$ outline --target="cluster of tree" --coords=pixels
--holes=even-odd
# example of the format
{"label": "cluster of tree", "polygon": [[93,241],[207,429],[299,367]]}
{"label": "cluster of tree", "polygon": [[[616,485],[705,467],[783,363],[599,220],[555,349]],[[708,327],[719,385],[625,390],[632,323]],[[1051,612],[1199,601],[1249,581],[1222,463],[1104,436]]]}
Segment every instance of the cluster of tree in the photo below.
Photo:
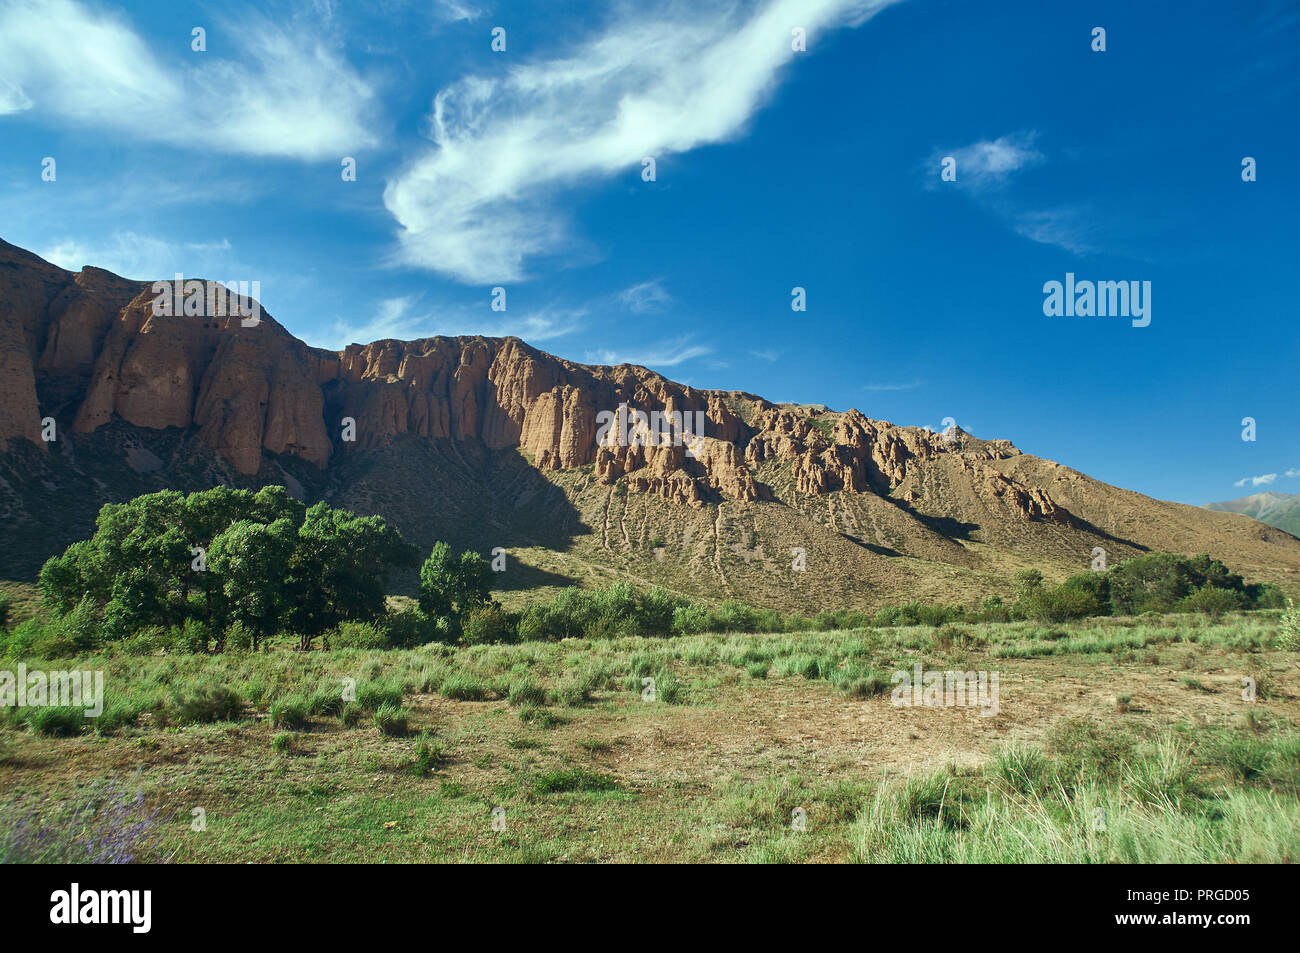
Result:
{"label": "cluster of tree", "polygon": [[1053,621],[1098,616],[1178,612],[1198,612],[1218,617],[1229,611],[1283,607],[1282,591],[1270,584],[1247,584],[1241,576],[1232,572],[1220,561],[1204,554],[1193,557],[1157,552],[1129,560],[1106,571],[1077,574],[1056,587],[1045,583],[1038,570],[1026,570],[1016,573],[1017,599],[1007,611],[1008,618]]}
{"label": "cluster of tree", "polygon": [[372,624],[386,631],[390,641],[408,644],[459,637],[461,621],[473,610],[490,607],[490,566],[474,552],[454,557],[446,543],[438,543],[422,567],[419,610],[390,614],[386,595],[391,571],[414,566],[418,554],[381,516],[363,517],[321,502],[307,507],[277,485],[255,492],[221,487],[189,494],[165,490],[101,508],[92,538],[75,543],[43,565],[39,581],[43,604],[52,616],[52,631],[78,651],[159,628],[171,633],[170,641],[195,651],[221,651],[228,646],[256,648],[273,634],[292,633],[305,650],[319,637],[347,625]]}

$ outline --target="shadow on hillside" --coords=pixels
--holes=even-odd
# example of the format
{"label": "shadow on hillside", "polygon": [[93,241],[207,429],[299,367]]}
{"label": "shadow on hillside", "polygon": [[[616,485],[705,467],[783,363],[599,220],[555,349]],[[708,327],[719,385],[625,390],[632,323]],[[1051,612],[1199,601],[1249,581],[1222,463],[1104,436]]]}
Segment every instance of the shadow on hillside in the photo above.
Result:
{"label": "shadow on hillside", "polygon": [[884,546],[878,544],[870,543],[854,535],[845,533],[840,533],[844,538],[857,545],[877,555],[889,557],[899,557],[904,554],[890,547]]}
{"label": "shadow on hillside", "polygon": [[525,591],[545,587],[554,587],[565,588],[579,585],[579,579],[573,577],[528,565],[517,559],[508,559],[506,572],[493,574],[492,589],[500,591]]}
{"label": "shadow on hillside", "polygon": [[965,541],[973,541],[972,534],[981,528],[979,524],[961,521],[951,517],[932,516],[919,511],[902,501],[890,499],[894,504],[934,532],[950,539]]}
{"label": "shadow on hillside", "polygon": [[[203,444],[196,429],[158,431],[135,427],[117,419],[89,434],[60,433],[57,446],[47,451],[17,439],[0,461],[0,577],[33,581],[45,560],[73,542],[91,537],[100,506],[165,488],[191,493],[224,484],[249,490],[278,483],[309,504],[321,500],[363,515],[383,515],[418,552],[417,566],[392,575],[390,592],[409,595],[418,591],[418,567],[437,541],[447,541],[455,551],[474,550],[490,560],[492,550],[534,547],[565,551],[576,536],[590,531],[562,489],[548,481],[515,450],[492,451],[473,441],[433,441],[404,434],[373,448],[336,447],[325,470],[297,457],[266,454],[256,477],[238,474]],[[507,565],[521,572],[510,588],[576,585],[568,576],[511,562]],[[151,466],[138,466],[145,450]]]}

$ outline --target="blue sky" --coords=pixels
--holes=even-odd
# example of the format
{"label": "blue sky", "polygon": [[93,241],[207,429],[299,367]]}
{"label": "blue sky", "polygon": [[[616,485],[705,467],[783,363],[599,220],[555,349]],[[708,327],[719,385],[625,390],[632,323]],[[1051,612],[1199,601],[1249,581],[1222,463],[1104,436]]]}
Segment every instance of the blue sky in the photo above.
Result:
{"label": "blue sky", "polygon": [[[1268,489],[1300,493],[1296,264],[1300,259],[1300,7],[1278,0],[1225,4],[821,0],[712,3],[418,2],[207,4],[0,1],[0,236],[73,270],[92,263],[137,279],[188,276],[260,282],[262,305],[295,334],[318,346],[437,334],[512,334],[575,361],[644,363],[679,381],[861,411],[875,418],[940,429],[944,420],[1159,498],[1201,503]],[[1070,272],[1080,280],[1151,281],[1151,319],[1045,316],[1043,285]],[[807,312],[791,312],[793,287],[806,288]],[[1257,182],[1241,181],[1244,156],[1257,159]],[[956,159],[957,181],[940,181],[943,157]],[[342,181],[342,157],[356,158],[357,181]],[[490,310],[494,286],[506,287],[506,311]],[[1257,440],[1242,441],[1242,417],[1256,418]],[[43,158],[56,159],[56,181],[41,181]],[[191,49],[193,27],[206,30],[206,52]],[[656,157],[655,182],[643,181],[643,157]],[[806,31],[806,51],[792,51],[792,28]],[[1094,27],[1106,29],[1106,51],[1092,50]],[[505,29],[506,51],[492,51],[493,28]]]}

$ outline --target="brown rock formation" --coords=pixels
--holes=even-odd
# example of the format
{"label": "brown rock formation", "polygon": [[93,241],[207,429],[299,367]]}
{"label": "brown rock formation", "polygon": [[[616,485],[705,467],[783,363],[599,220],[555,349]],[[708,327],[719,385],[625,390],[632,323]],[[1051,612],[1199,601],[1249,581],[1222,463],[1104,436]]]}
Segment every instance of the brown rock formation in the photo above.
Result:
{"label": "brown rock formation", "polygon": [[[788,467],[795,492],[814,496],[832,492],[892,494],[907,503],[927,500],[926,481],[911,477],[939,457],[958,459],[971,484],[990,502],[1008,506],[1025,519],[1055,521],[1060,510],[1045,493],[977,463],[1019,453],[1005,442],[985,443],[958,432],[942,435],[871,420],[859,412],[809,414],[802,409],[773,405],[752,395],[702,391],[674,383],[643,367],[578,365],[537,351],[520,340],[473,337],[378,341],[331,352],[307,346],[266,315],[252,328],[233,317],[155,315],[152,288],[91,267],[73,275],[12,246],[0,246],[0,440],[39,440],[41,406],[77,433],[89,433],[117,418],[146,429],[191,428],[240,473],[257,474],[266,453],[292,455],[324,468],[335,455],[384,446],[402,434],[433,440],[478,441],[492,450],[519,446],[540,469],[571,469],[591,465],[596,479],[692,506],[714,497],[753,502],[773,495],[754,475],[761,464]],[[625,414],[703,416],[703,434],[684,435],[665,422],[652,434],[644,422],[596,443],[601,421],[622,408]],[[751,407],[747,422],[736,410]]]}

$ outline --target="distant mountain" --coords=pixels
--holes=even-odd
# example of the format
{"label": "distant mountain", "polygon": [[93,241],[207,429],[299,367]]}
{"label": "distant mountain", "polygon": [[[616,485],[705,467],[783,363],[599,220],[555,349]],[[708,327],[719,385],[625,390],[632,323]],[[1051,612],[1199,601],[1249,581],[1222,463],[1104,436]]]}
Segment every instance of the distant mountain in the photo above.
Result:
{"label": "distant mountain", "polygon": [[1215,511],[1236,513],[1249,516],[1259,521],[1283,530],[1300,538],[1300,494],[1289,494],[1273,491],[1266,491],[1229,501],[1206,504],[1206,508]]}
{"label": "distant mountain", "polygon": [[[386,517],[423,550],[439,539],[486,554],[500,546],[509,558],[500,582],[508,602],[522,590],[618,581],[663,585],[698,596],[804,611],[920,599],[969,602],[1006,589],[1013,570],[1033,566],[1057,577],[1086,569],[1098,547],[1112,563],[1145,551],[1209,552],[1249,578],[1300,589],[1300,540],[1242,516],[1165,502],[1107,485],[1059,464],[1022,453],[1006,440],[980,440],[957,429],[941,434],[814,405],[775,404],[753,394],[696,389],[641,367],[583,365],[546,354],[515,338],[460,337],[354,344],[337,352],[307,346],[264,313],[253,327],[235,317],[155,315],[152,287],[92,267],[73,274],[0,241],[0,578],[31,578],[48,556],[90,533],[100,505],[156,490],[282,484],[297,496]],[[678,419],[608,426],[620,408]]]}

